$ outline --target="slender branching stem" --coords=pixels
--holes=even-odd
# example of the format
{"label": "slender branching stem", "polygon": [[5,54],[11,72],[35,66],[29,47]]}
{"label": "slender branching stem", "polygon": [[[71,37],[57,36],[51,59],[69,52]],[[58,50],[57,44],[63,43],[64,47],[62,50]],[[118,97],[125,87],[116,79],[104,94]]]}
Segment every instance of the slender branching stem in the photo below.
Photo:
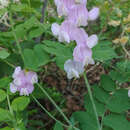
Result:
{"label": "slender branching stem", "polygon": [[44,108],[41,104],[34,96],[33,94],[32,97],[41,108],[54,120],[60,124],[65,127],[70,127],[64,124],[60,121],[55,118],[51,113],[46,110],[46,108]]}
{"label": "slender branching stem", "polygon": [[89,96],[92,103],[93,108],[96,119],[97,123],[98,130],[101,130],[100,124],[98,118],[98,114],[96,109],[96,105],[95,105],[94,101],[90,87],[87,77],[85,71],[84,74],[84,78],[86,86],[87,87]]}
{"label": "slender branching stem", "polygon": [[41,90],[47,97],[52,103],[60,113],[62,115],[69,125],[71,125],[71,122],[69,120],[59,107],[55,102],[49,95],[43,87],[39,84],[37,84]]}
{"label": "slender branching stem", "polygon": [[23,55],[21,47],[18,39],[17,38],[14,26],[14,21],[13,23],[12,14],[10,10],[9,15],[9,17],[12,31],[14,37],[16,42],[16,45],[18,49],[19,53],[21,56],[24,62],[24,55]]}
{"label": "slender branching stem", "polygon": [[60,113],[69,125],[70,126],[75,130],[79,130],[79,129],[72,125],[68,118],[67,117],[62,111],[60,108],[55,102],[49,95],[43,87],[39,84],[37,84],[41,90],[47,97],[52,103]]}
{"label": "slender branching stem", "polygon": [[11,107],[9,96],[7,91],[7,100],[10,113],[13,118],[12,120],[13,124],[13,126],[16,130],[17,126],[17,121],[16,121],[14,113]]}

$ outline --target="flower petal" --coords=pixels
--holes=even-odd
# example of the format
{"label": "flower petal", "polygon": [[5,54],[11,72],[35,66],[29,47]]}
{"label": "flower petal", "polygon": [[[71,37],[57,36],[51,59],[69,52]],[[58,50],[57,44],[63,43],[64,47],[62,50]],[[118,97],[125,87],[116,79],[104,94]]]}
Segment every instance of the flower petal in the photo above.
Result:
{"label": "flower petal", "polygon": [[10,92],[15,93],[17,90],[17,86],[12,83],[10,83]]}
{"label": "flower petal", "polygon": [[97,19],[99,15],[99,8],[96,7],[94,8],[91,10],[90,10],[88,14],[89,14],[89,20],[92,21]]}
{"label": "flower petal", "polygon": [[70,38],[67,32],[63,31],[61,31],[58,39],[60,42],[64,42],[65,40],[65,42],[70,43]]}
{"label": "flower petal", "polygon": [[17,77],[20,73],[22,71],[20,66],[19,66],[17,67],[16,67],[14,72],[12,76],[13,78]]}
{"label": "flower petal", "polygon": [[88,57],[91,58],[92,56],[92,50],[86,46],[84,45],[79,45],[75,47],[73,53],[74,60],[80,62],[84,65],[85,65],[86,61],[87,56]]}
{"label": "flower petal", "polygon": [[31,71],[30,71],[26,73],[25,72],[26,81],[31,84],[37,83],[38,81],[38,77],[36,73]]}
{"label": "flower petal", "polygon": [[130,90],[128,90],[128,97],[130,97]]}
{"label": "flower petal", "polygon": [[70,79],[72,79],[74,77],[79,78],[79,75],[83,73],[84,71],[84,67],[82,63],[72,60],[71,61],[70,59],[66,61],[64,65],[64,70],[65,70],[67,74],[67,78]]}
{"label": "flower petal", "polygon": [[54,36],[58,36],[59,35],[60,27],[57,23],[53,23],[51,27],[51,30],[54,35]]}
{"label": "flower petal", "polygon": [[93,48],[98,42],[98,38],[97,35],[91,35],[91,36],[87,38],[87,45],[89,48]]}

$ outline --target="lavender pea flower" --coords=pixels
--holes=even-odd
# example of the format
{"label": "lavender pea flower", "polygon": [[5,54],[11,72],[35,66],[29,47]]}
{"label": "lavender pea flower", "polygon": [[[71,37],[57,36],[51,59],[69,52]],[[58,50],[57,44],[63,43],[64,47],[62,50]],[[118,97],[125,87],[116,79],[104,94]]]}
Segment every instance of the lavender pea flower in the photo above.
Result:
{"label": "lavender pea flower", "polygon": [[31,71],[26,72],[26,71],[21,69],[21,67],[16,67],[14,72],[12,76],[14,80],[12,81],[14,82],[10,83],[10,90],[13,94],[14,93],[18,91],[20,92],[20,95],[30,96],[28,95],[31,94],[33,92],[34,88],[34,87],[33,85],[38,82],[38,78],[36,73]]}
{"label": "lavender pea flower", "polygon": [[88,20],[93,21],[97,19],[99,15],[99,8],[95,7],[94,8],[90,10],[88,14],[89,16],[88,15]]}
{"label": "lavender pea flower", "polygon": [[74,25],[68,21],[64,21],[61,25],[56,24],[58,23],[53,23],[51,28],[52,32],[54,35],[55,36],[59,38],[57,39],[61,42],[64,42],[71,43],[69,42],[75,40],[76,34],[78,28]]}
{"label": "lavender pea flower", "polygon": [[94,35],[89,36],[86,41],[86,45],[90,48],[92,48],[98,43],[98,39],[97,35],[93,34]]}
{"label": "lavender pea flower", "polygon": [[75,32],[75,37],[74,38],[78,46],[79,45],[84,45],[90,48],[92,48],[98,43],[98,39],[97,35],[94,34],[88,37],[88,35],[85,31],[85,30],[81,28],[77,28],[77,30]]}
{"label": "lavender pea flower", "polygon": [[78,28],[76,32],[75,33],[75,40],[77,44],[78,45],[85,45],[88,38],[88,35],[83,28]]}
{"label": "lavender pea flower", "polygon": [[70,79],[74,78],[72,77],[78,78],[80,77],[78,76],[84,72],[84,67],[82,63],[80,62],[79,62],[72,60],[71,61],[70,59],[66,61],[64,65],[64,70],[65,70],[67,74],[67,78]]}
{"label": "lavender pea flower", "polygon": [[130,88],[128,91],[128,96],[130,99]]}
{"label": "lavender pea flower", "polygon": [[95,34],[90,36],[89,38],[87,35],[88,34],[83,34],[85,35],[81,35],[82,37],[78,39],[76,39],[77,45],[74,49],[73,54],[74,60],[80,62],[84,63],[83,64],[83,65],[94,64],[94,61],[92,57],[92,52],[91,48],[93,48],[98,42],[98,38]]}
{"label": "lavender pea flower", "polygon": [[75,5],[70,9],[67,19],[69,21],[73,24],[79,27],[80,26],[87,26],[88,22],[87,23],[89,16],[88,11],[86,7],[86,4],[77,4]]}
{"label": "lavender pea flower", "polygon": [[73,54],[74,60],[78,62],[81,62],[84,66],[90,64],[94,64],[94,60],[92,58],[92,50],[86,46],[84,45],[77,45],[74,49]]}
{"label": "lavender pea flower", "polygon": [[56,0],[54,1],[56,6],[57,6],[57,11],[59,16],[68,16],[69,11],[71,8],[75,3],[75,1],[73,0]]}

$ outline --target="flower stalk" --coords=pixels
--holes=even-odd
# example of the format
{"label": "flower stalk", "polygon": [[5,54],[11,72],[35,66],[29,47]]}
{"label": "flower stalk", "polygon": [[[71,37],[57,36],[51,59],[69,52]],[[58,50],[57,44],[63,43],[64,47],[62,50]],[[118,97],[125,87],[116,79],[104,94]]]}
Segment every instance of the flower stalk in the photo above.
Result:
{"label": "flower stalk", "polygon": [[98,114],[96,109],[96,105],[95,105],[94,101],[90,87],[87,77],[85,71],[84,74],[83,74],[86,86],[87,87],[89,96],[92,103],[93,108],[96,119],[97,123],[98,130],[101,130],[100,124],[98,118]]}

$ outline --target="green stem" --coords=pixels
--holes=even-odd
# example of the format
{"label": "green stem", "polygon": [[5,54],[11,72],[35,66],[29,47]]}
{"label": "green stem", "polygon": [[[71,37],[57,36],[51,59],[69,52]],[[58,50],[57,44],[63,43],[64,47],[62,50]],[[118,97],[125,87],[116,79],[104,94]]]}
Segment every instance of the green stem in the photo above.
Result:
{"label": "green stem", "polygon": [[9,110],[13,118],[12,123],[13,121],[13,125],[16,130],[17,126],[17,125],[15,117],[12,109],[10,103],[10,101],[8,93],[7,94],[7,99]]}
{"label": "green stem", "polygon": [[13,112],[13,111],[11,107],[9,97],[7,93],[7,100],[9,108],[10,113],[12,114],[10,115],[14,115]]}
{"label": "green stem", "polygon": [[31,4],[30,0],[28,0],[28,4],[31,9]]}
{"label": "green stem", "polygon": [[16,68],[15,65],[14,65],[10,63],[6,60],[4,60],[2,61],[11,67],[14,68]]}
{"label": "green stem", "polygon": [[70,122],[66,116],[58,106],[55,102],[49,95],[46,91],[47,90],[43,89],[43,87],[39,84],[37,84],[42,91],[48,98],[56,108],[64,118],[66,120],[68,124],[72,126],[71,122]]}
{"label": "green stem", "polygon": [[86,76],[86,73],[84,73],[84,77],[86,86],[87,87],[90,98],[90,99],[92,103],[93,108],[95,115],[97,123],[97,126],[99,130],[101,130],[100,124],[98,118],[98,116],[95,103],[94,102],[94,101],[90,87],[88,80]]}
{"label": "green stem", "polygon": [[[101,117],[102,121],[101,122],[101,130],[103,129],[103,122],[105,115],[106,110],[107,112],[107,105],[105,105],[104,111]],[[113,97],[113,95],[107,100],[106,104],[110,104],[109,103]],[[113,93],[117,92],[115,91],[117,90],[113,91]]]}
{"label": "green stem", "polygon": [[24,55],[23,55],[21,47],[18,39],[17,38],[16,33],[14,27],[14,25],[11,12],[9,12],[9,16],[10,20],[11,28],[15,39],[17,47],[19,51],[19,53],[21,56],[24,62]]}
{"label": "green stem", "polygon": [[32,95],[33,98],[36,102],[48,115],[54,120],[62,125],[63,126],[68,127],[70,127],[64,124],[60,121],[56,119],[53,115],[44,108],[36,98]]}

